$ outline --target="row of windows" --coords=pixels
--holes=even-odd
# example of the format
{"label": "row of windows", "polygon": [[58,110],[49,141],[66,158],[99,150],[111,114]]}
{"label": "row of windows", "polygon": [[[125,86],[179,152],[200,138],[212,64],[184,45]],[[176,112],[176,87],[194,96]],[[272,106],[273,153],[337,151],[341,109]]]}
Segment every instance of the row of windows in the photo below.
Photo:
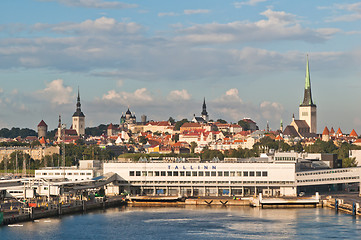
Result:
{"label": "row of windows", "polygon": [[315,179],[299,180],[296,181],[298,182],[314,182],[331,181],[344,180],[355,179],[359,179],[359,176],[355,176],[353,177],[343,177],[331,178]]}
{"label": "row of windows", "polygon": [[83,172],[79,174],[80,173],[63,173],[65,172],[60,173],[58,172],[54,173],[48,172],[50,173],[42,172],[44,173],[39,173],[36,175],[91,175],[91,173],[83,173]]}
{"label": "row of windows", "polygon": [[229,177],[236,177],[234,176],[241,177],[255,177],[253,176],[260,177],[267,177],[269,172],[265,171],[153,171],[130,171],[128,176],[147,176],[151,177],[156,176],[176,176],[176,177],[180,176],[195,177],[197,176],[202,177],[204,176],[209,177],[209,176],[213,177],[217,176],[222,177],[222,176]]}
{"label": "row of windows", "polygon": [[297,176],[301,176],[314,175],[329,174],[334,173],[340,173],[349,172],[352,170],[345,169],[342,169],[338,170],[332,170],[312,172],[301,173],[297,173]]}
{"label": "row of windows", "polygon": [[159,184],[294,184],[294,182],[292,181],[245,181],[130,181],[130,183],[136,185]]}
{"label": "row of windows", "polygon": [[278,161],[294,161],[297,159],[294,157],[275,157],[275,160]]}

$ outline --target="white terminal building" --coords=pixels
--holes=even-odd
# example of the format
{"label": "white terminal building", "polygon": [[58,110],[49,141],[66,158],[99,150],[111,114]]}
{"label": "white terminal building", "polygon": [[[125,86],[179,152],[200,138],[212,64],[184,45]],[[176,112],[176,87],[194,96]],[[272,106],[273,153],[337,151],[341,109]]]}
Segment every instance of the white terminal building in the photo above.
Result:
{"label": "white terminal building", "polygon": [[335,187],[342,183],[356,183],[360,181],[360,168],[352,168],[342,169],[336,156],[332,154],[313,154],[290,152],[276,152],[268,155],[264,154],[260,157],[243,159],[231,158],[226,158],[222,161],[215,159],[207,161],[199,159],[166,158],[162,160],[146,159],[139,159],[139,161],[107,162],[102,163],[96,160],[79,160],[79,167],[65,168],[44,168],[35,172],[35,178],[52,179],[61,178],[72,181],[88,180],[103,175],[118,175],[117,180],[109,185],[105,186],[106,192],[110,194],[118,194],[126,192],[132,195],[190,196],[249,196],[260,193],[267,196],[295,196],[301,191],[306,191],[310,187],[321,186],[325,188]]}
{"label": "white terminal building", "polygon": [[283,152],[269,155],[265,154],[258,158],[236,159],[238,158],[225,158],[224,161],[215,160],[211,161],[202,161],[199,159],[172,159],[159,161],[145,160],[141,159],[137,162],[114,162],[104,163],[103,169],[104,173],[116,173],[124,180],[119,183],[120,192],[125,191],[134,195],[138,194],[143,195],[171,195],[194,196],[246,196],[260,193],[271,196],[297,196],[297,185],[296,172],[306,169],[329,169],[336,166],[337,159],[331,154],[308,154],[292,152]]}
{"label": "white terminal building", "polygon": [[102,174],[101,168],[101,164],[99,160],[79,160],[79,166],[67,167],[51,167],[43,168],[39,170],[35,170],[35,178],[41,178],[46,180],[59,179],[65,179],[69,181],[76,181],[89,180]]}

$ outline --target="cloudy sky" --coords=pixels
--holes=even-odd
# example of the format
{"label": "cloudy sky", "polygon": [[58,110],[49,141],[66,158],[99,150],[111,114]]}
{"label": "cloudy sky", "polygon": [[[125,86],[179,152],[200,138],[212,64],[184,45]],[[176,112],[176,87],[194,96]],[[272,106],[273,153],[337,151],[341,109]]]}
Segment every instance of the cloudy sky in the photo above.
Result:
{"label": "cloudy sky", "polygon": [[245,117],[253,118],[263,130],[270,121],[270,129],[278,129],[280,120],[289,125],[293,113],[298,117],[298,106],[303,98],[306,61],[306,55],[309,54],[313,98],[318,108],[318,132],[322,132],[324,126],[339,128],[348,133],[354,128],[361,135],[361,110],[359,106],[361,86],[361,2],[323,0],[315,1],[263,0],[229,1],[225,0],[167,1],[131,0],[127,1],[103,0],[11,0],[1,2],[0,13],[0,128],[13,126],[35,128],[42,118],[53,130],[57,125],[58,114],[69,125],[75,108],[76,94],[79,86],[87,126],[96,126],[102,123],[118,123],[121,115],[129,107],[139,118],[143,114],[154,120],[166,120],[171,116],[178,120],[200,114],[202,103],[205,96],[210,119],[222,118],[233,123]]}

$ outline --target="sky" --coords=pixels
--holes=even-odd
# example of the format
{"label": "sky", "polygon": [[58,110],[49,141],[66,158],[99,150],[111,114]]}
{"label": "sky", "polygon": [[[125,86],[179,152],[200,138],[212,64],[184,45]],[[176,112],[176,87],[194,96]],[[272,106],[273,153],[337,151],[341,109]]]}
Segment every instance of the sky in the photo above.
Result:
{"label": "sky", "polygon": [[34,129],[43,118],[51,130],[57,127],[59,113],[70,128],[71,117],[75,110],[77,92],[79,87],[82,106],[88,127],[120,122],[120,116],[129,108],[140,119],[141,115],[146,115],[148,120],[192,119],[193,115],[200,116],[204,97],[210,119],[216,120],[220,118],[232,123],[244,118],[252,118],[264,130],[268,121],[272,130],[278,129],[282,118],[284,125],[290,124],[293,112],[298,118],[298,107],[303,98],[307,54],[309,58],[312,94],[314,102],[317,106],[317,131],[321,134],[325,126],[339,128],[349,134],[353,128],[361,135],[361,112],[359,108],[361,84],[361,2],[322,0],[317,1],[261,0],[232,1],[222,0],[174,1],[142,0],[117,1],[113,0],[3,0],[0,5],[0,127],[26,127]]}

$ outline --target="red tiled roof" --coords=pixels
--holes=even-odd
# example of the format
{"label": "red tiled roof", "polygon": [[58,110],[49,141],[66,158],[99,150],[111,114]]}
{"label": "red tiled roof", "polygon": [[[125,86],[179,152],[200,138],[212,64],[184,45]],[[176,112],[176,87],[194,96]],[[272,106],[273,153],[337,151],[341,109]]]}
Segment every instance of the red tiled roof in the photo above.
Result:
{"label": "red tiled roof", "polygon": [[279,135],[274,139],[277,140],[283,140],[283,138]]}
{"label": "red tiled roof", "polygon": [[38,125],[38,127],[43,126],[47,127],[47,125],[42,119],[41,121]]}
{"label": "red tiled roof", "polygon": [[322,134],[323,135],[329,135],[330,133],[328,128],[326,127],[328,126],[326,126]]}
{"label": "red tiled roof", "polygon": [[337,134],[341,134],[342,135],[343,134],[340,128],[339,127],[336,133]]}
{"label": "red tiled roof", "polygon": [[354,129],[353,129],[349,136],[354,137],[358,137],[358,136]]}
{"label": "red tiled roof", "polygon": [[202,124],[190,122],[186,122],[188,123],[184,123],[181,127],[183,128],[188,127],[195,127],[193,128],[199,127],[200,129],[201,125]]}
{"label": "red tiled roof", "polygon": [[45,144],[46,142],[44,137],[42,137],[39,142],[41,143],[39,144]]}
{"label": "red tiled roof", "polygon": [[334,134],[335,132],[333,128],[333,126],[330,131],[330,134]]}

